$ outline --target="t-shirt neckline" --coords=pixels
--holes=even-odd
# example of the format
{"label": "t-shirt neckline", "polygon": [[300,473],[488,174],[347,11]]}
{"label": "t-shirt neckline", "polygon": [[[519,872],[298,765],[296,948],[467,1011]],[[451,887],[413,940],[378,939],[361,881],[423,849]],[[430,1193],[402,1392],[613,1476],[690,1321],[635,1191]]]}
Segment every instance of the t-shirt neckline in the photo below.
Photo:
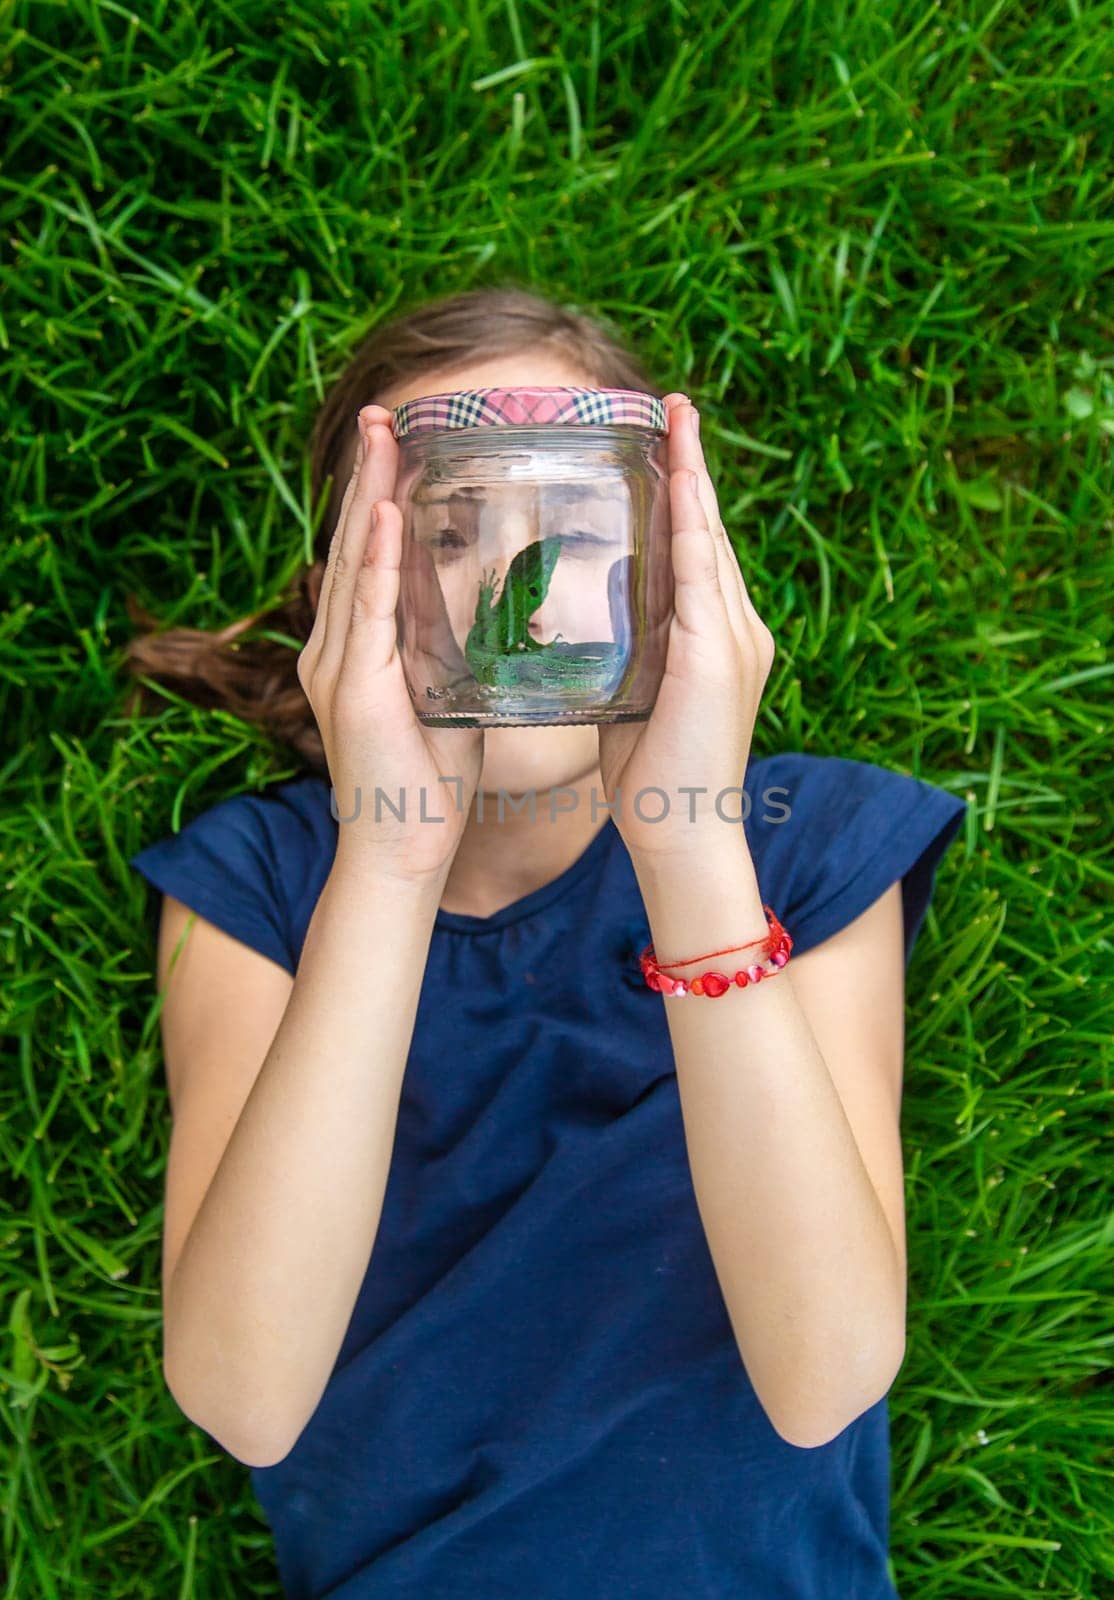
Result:
{"label": "t-shirt neckline", "polygon": [[600,864],[618,835],[613,819],[608,815],[602,826],[578,857],[553,879],[487,916],[449,911],[438,907],[433,929],[448,932],[466,934],[490,933],[538,913],[569,893],[586,874]]}

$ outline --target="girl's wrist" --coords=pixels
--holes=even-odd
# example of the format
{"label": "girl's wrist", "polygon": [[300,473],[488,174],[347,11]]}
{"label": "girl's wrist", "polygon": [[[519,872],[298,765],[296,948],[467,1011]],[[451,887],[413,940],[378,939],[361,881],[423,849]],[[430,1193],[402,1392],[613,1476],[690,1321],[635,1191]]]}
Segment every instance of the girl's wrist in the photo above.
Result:
{"label": "girl's wrist", "polygon": [[737,820],[731,823],[716,820],[703,825],[695,825],[681,831],[673,843],[650,849],[628,849],[640,883],[653,887],[659,884],[673,888],[688,881],[713,883],[721,876],[725,863],[730,871],[748,871],[757,880],[752,857],[744,829]]}
{"label": "girl's wrist", "polygon": [[331,875],[360,892],[385,889],[420,902],[431,902],[435,908],[439,905],[452,864],[452,858],[432,865],[417,865],[409,863],[392,848],[342,833],[335,854]]}
{"label": "girl's wrist", "polygon": [[[631,856],[658,960],[683,959],[699,951],[715,949],[762,937],[768,932],[764,904],[746,837],[724,829],[719,839],[696,848]],[[718,964],[711,960],[706,964],[709,970]],[[690,975],[699,975],[699,966]]]}

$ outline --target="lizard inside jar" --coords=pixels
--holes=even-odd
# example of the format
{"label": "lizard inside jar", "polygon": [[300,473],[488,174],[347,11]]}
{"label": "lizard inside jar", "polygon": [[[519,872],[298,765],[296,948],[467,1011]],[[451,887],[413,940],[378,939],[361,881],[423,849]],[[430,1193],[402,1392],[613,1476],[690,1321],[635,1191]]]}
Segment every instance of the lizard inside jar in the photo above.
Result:
{"label": "lizard inside jar", "polygon": [[402,454],[399,491],[404,527],[398,622],[400,654],[417,716],[428,723],[481,725],[642,719],[649,714],[661,674],[672,593],[663,409],[655,397],[632,391],[519,388],[427,396],[398,408],[395,427]]}

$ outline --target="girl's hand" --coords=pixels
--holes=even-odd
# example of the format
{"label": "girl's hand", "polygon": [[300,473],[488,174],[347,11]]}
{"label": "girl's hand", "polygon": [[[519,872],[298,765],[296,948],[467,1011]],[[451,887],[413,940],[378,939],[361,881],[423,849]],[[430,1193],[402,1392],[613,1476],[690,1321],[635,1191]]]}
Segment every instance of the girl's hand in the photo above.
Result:
{"label": "girl's hand", "polygon": [[[652,714],[644,723],[599,724],[600,771],[615,822],[633,858],[658,860],[689,855],[703,859],[739,825],[742,786],[761,695],[774,658],[774,639],[753,606],[718,512],[718,504],[695,426],[696,411],[684,394],[666,395],[674,597],[663,677]],[[723,790],[737,791],[722,798],[718,816],[715,801]],[[698,488],[690,487],[689,471],[697,473]]]}
{"label": "girl's hand", "polygon": [[[339,819],[338,852],[374,862],[378,870],[407,879],[432,879],[444,874],[455,856],[483,765],[482,729],[426,727],[415,716],[397,646],[396,609],[399,598],[403,517],[393,498],[400,459],[388,409],[370,404],[360,412],[360,443],[330,548],[312,631],[298,658],[297,672],[321,732]],[[422,583],[420,570],[414,574],[419,606],[440,593],[437,583]],[[372,528],[372,509],[378,510],[378,524]]]}

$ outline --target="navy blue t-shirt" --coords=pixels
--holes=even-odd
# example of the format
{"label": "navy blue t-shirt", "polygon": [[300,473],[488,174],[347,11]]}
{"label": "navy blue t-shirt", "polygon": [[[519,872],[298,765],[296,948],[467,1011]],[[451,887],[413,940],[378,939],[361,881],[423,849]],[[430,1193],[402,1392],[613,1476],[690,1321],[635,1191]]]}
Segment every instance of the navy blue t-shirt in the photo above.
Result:
{"label": "navy blue t-shirt", "polygon": [[[487,917],[437,911],[401,1095],[392,1163],[371,1260],[325,1394],[289,1455],[250,1476],[272,1531],[285,1595],[301,1600],[895,1600],[889,1570],[889,1421],[885,1396],[823,1447],[799,1448],[781,1439],[765,1414],[740,1358],[694,1198],[665,1001],[644,984],[636,957],[651,935],[629,855],[611,820],[558,878]],[[960,825],[964,802],[936,787],[862,762],[789,754],[751,760],[744,782],[751,811],[744,824],[762,893],[804,953],[841,929],[901,879],[907,959],[929,904],[936,866]],[[311,914],[332,865],[338,833],[327,780],[312,775],[223,801],[130,861],[153,884],[294,974]]]}

